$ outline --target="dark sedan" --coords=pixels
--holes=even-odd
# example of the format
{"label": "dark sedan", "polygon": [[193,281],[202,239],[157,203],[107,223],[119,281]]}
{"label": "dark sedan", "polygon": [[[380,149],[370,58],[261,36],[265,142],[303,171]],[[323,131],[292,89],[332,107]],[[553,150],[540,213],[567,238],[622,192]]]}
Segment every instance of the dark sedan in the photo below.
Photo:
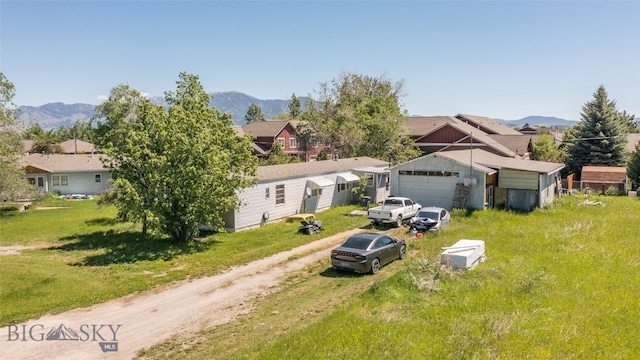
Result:
{"label": "dark sedan", "polygon": [[360,273],[369,273],[376,274],[380,268],[396,259],[403,259],[406,255],[406,244],[404,240],[393,238],[383,234],[369,233],[363,233],[350,236],[341,246],[332,250],[331,255],[332,266],[337,269],[342,270],[352,271]]}

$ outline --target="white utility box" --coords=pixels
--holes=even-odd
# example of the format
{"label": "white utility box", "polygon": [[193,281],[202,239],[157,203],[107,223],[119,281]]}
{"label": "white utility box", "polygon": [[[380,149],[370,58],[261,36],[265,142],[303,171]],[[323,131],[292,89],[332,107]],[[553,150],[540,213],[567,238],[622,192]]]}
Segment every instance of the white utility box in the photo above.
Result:
{"label": "white utility box", "polygon": [[462,239],[451,246],[442,248],[443,251],[440,256],[440,261],[442,265],[446,265],[456,269],[468,269],[485,260],[485,248],[484,241],[480,240],[474,240]]}

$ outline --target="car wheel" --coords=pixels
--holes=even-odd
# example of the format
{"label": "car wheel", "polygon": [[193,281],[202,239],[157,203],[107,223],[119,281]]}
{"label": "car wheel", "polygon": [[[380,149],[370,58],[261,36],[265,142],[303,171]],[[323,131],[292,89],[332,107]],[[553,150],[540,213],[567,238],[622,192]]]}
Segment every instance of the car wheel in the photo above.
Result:
{"label": "car wheel", "polygon": [[380,267],[380,262],[378,258],[374,258],[371,265],[371,274],[376,274],[379,272],[381,265]]}
{"label": "car wheel", "polygon": [[399,259],[401,260],[405,258],[406,256],[406,245],[402,244],[399,251]]}
{"label": "car wheel", "polygon": [[396,227],[401,227],[403,222],[402,215],[399,215],[396,222]]}

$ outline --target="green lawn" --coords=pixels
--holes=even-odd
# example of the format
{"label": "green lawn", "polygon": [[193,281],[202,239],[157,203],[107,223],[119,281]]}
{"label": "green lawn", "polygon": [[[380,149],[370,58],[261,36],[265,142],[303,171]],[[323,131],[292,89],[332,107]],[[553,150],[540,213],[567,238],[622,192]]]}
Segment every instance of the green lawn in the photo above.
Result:
{"label": "green lawn", "polygon": [[[430,359],[633,359],[640,353],[640,232],[640,202],[637,198],[592,196],[590,200],[602,200],[607,206],[578,206],[584,198],[568,196],[546,209],[526,214],[496,210],[453,213],[452,223],[440,233],[430,233],[422,238],[409,238],[405,228],[392,231],[409,242],[408,259],[391,263],[374,276],[339,273],[331,269],[328,258],[291,275],[279,292],[255,300],[255,310],[228,324],[163,343],[141,353],[145,358],[242,359],[354,359],[371,358]],[[63,202],[69,209],[0,213],[0,245],[37,245],[19,255],[1,256],[0,295],[2,325],[21,322],[48,312],[56,313],[80,306],[86,306],[174,280],[214,274],[231,265],[247,262],[342,230],[367,224],[365,218],[345,216],[353,207],[337,208],[317,215],[327,224],[326,232],[310,236],[295,235],[297,224],[281,223],[246,232],[210,235],[188,246],[174,246],[164,238],[142,239],[135,225],[115,223],[113,208],[99,208],[91,201]],[[452,271],[437,264],[440,248],[464,238],[485,240],[487,260],[470,271]]]}
{"label": "green lawn", "polygon": [[[0,326],[17,323],[49,313],[58,313],[74,308],[88,306],[128,294],[149,289],[172,281],[215,274],[231,266],[245,263],[280,252],[347,229],[367,225],[367,220],[362,217],[345,216],[355,207],[340,207],[318,214],[318,218],[325,221],[325,231],[312,235],[297,234],[298,223],[275,223],[247,232],[213,234],[186,245],[174,245],[166,237],[143,238],[137,226],[115,221],[116,211],[113,207],[98,207],[94,200],[72,201],[48,199],[44,204],[34,204],[28,212],[5,211],[0,214],[0,247],[13,245],[35,247],[23,250],[20,255],[0,256],[2,267],[0,278]],[[59,209],[35,210],[38,206],[55,207]]]}
{"label": "green lawn", "polygon": [[[583,198],[567,197],[548,209],[525,214],[493,210],[468,213],[455,211],[452,224],[439,234],[429,234],[421,239],[409,239],[410,257],[383,268],[377,276],[345,276],[327,270],[328,260],[311,270],[303,272],[279,293],[261,301],[254,312],[232,323],[203,332],[187,340],[178,338],[141,353],[144,358],[241,359],[361,359],[366,358],[439,359],[634,359],[640,354],[640,261],[639,234],[640,200],[623,197],[599,197],[607,206],[578,206]],[[450,245],[461,238],[485,240],[487,260],[470,271],[452,271],[437,264],[440,247]],[[406,228],[395,233],[405,237]]]}

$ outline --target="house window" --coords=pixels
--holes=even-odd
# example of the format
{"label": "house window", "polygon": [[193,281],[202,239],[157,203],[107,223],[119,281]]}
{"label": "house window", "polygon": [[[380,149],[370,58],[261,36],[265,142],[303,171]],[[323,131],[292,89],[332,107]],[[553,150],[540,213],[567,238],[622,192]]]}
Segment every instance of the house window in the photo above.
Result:
{"label": "house window", "polygon": [[68,175],[53,175],[52,179],[53,185],[54,186],[68,186]]}
{"label": "house window", "polygon": [[347,186],[347,184],[345,183],[339,183],[338,186],[338,192],[341,192],[346,190]]}
{"label": "house window", "polygon": [[313,148],[318,148],[320,143],[319,141],[315,141],[313,144]]}
{"label": "house window", "polygon": [[293,137],[289,139],[289,147],[292,148],[297,148],[297,139]]}
{"label": "house window", "polygon": [[44,187],[44,177],[38,177],[38,187]]}
{"label": "house window", "polygon": [[283,149],[285,148],[285,139],[283,138],[278,138],[277,140],[279,144],[280,144]]}
{"label": "house window", "polygon": [[265,199],[269,199],[270,197],[270,190],[269,188],[265,188]]}
{"label": "house window", "polygon": [[312,189],[311,192],[311,196],[318,196],[322,195],[322,189]]}
{"label": "house window", "polygon": [[367,187],[374,187],[374,175],[370,173],[366,173],[365,175],[367,183]]}
{"label": "house window", "polygon": [[101,174],[95,174],[95,182],[97,183],[101,183]]}
{"label": "house window", "polygon": [[283,184],[279,185],[276,185],[276,194],[275,199],[276,205],[283,204],[285,203],[285,185]]}
{"label": "house window", "polygon": [[27,179],[29,184],[35,186],[36,184],[36,179],[34,178],[29,178]]}

